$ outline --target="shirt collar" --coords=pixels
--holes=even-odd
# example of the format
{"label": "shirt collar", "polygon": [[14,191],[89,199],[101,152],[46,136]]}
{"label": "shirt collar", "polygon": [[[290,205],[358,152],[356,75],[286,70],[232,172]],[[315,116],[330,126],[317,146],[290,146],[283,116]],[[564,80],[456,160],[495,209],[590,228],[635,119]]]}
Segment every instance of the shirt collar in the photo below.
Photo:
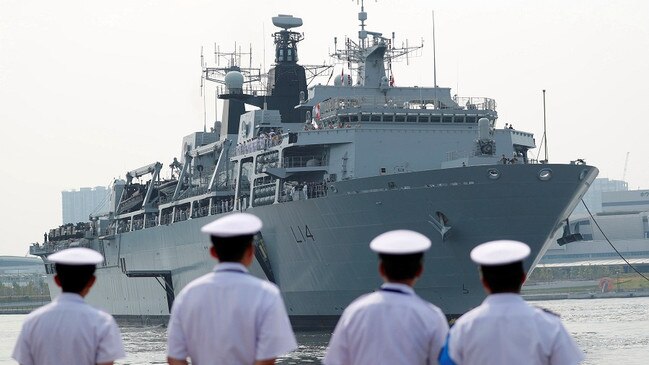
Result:
{"label": "shirt collar", "polygon": [[62,302],[72,302],[83,303],[85,302],[82,296],[76,293],[62,292],[56,299],[57,301]]}
{"label": "shirt collar", "polygon": [[389,289],[399,291],[404,293],[405,294],[413,294],[415,293],[413,288],[405,284],[397,283],[392,283],[388,282],[381,285],[381,289]]}
{"label": "shirt collar", "polygon": [[226,271],[239,271],[244,273],[248,273],[248,270],[243,264],[239,263],[228,262],[224,262],[216,265],[214,269],[215,272]]}
{"label": "shirt collar", "polygon": [[499,293],[495,294],[491,294],[487,296],[483,303],[486,304],[490,304],[494,305],[512,303],[524,302],[524,300],[520,294],[514,293]]}

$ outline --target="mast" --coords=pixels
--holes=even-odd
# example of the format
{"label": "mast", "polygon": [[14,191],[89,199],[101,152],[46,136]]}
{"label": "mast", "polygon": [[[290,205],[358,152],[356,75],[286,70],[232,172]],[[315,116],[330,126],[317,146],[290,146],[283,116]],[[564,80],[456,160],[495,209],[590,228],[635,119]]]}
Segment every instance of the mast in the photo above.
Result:
{"label": "mast", "polygon": [[548,155],[547,138],[546,117],[546,102],[545,95],[546,91],[547,90],[543,89],[543,116],[544,128],[544,132],[543,136],[544,136],[545,157],[545,161],[547,164],[548,160]]}
{"label": "mast", "polygon": [[433,49],[433,53],[434,83],[434,87],[436,88],[438,87],[436,79],[436,45],[435,32],[435,28],[434,11],[432,11],[432,33]]}

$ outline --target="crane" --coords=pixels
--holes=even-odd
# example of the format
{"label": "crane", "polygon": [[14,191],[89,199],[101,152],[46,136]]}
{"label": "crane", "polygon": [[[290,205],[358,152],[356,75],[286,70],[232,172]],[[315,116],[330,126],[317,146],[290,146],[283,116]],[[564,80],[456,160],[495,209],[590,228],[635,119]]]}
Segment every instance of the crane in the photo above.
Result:
{"label": "crane", "polygon": [[627,152],[626,155],[624,166],[622,178],[622,181],[625,181],[625,177],[626,177],[628,163],[629,157],[630,152]]}

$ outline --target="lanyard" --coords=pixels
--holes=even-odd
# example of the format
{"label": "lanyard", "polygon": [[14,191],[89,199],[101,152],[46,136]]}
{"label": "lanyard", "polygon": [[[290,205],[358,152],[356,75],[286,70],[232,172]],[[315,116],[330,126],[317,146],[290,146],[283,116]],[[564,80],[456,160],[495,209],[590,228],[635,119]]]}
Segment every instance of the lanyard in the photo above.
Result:
{"label": "lanyard", "polygon": [[247,273],[239,269],[219,269],[221,270],[216,270],[216,273],[223,272],[231,272],[243,274],[247,274]]}
{"label": "lanyard", "polygon": [[381,291],[392,292],[400,294],[408,295],[411,294],[407,292],[399,289],[393,288],[380,288]]}

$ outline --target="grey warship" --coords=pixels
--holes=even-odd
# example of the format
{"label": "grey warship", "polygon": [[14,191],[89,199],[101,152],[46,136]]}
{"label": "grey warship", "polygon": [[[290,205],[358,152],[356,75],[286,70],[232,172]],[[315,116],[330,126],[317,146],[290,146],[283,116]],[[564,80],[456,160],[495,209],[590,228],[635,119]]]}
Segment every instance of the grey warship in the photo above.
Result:
{"label": "grey warship", "polygon": [[[302,25],[302,19],[288,15],[274,16],[275,65],[269,70],[264,89],[253,89],[254,73],[233,62],[226,67],[203,67],[204,79],[221,82],[219,97],[223,101],[222,120],[210,131],[195,132],[183,138],[180,158],[171,162],[172,178],[161,178],[161,161],[127,172],[126,179],[113,181],[108,214],[92,216],[89,222],[51,229],[48,242],[31,246],[29,252],[42,258],[50,278],[54,271],[47,255],[67,247],[83,246],[97,250],[106,257],[97,270],[98,282],[86,300],[121,319],[166,319],[176,294],[193,279],[211,270],[214,264],[207,255],[209,239],[199,232],[201,226],[223,215],[243,210],[264,220],[264,228],[255,239],[256,259],[250,273],[279,285],[294,327],[332,326],[348,304],[359,295],[376,289],[381,283],[376,274],[377,259],[367,245],[374,236],[392,229],[411,229],[430,237],[433,246],[425,258],[425,272],[415,287],[419,295],[439,306],[450,317],[455,317],[478,305],[485,295],[468,252],[479,243],[496,239],[513,239],[527,242],[533,251],[525,266],[532,269],[599,171],[585,164],[553,164],[532,159],[529,150],[536,147],[532,133],[497,127],[496,101],[488,98],[451,96],[451,88],[394,86],[391,62],[417,48],[398,48],[392,38],[366,29],[367,13],[361,7],[358,40],[346,39],[332,54],[349,68],[333,77],[333,84],[308,86],[306,74],[311,70],[298,64],[298,44],[304,36],[293,29]],[[50,284],[52,296],[57,295],[56,285]],[[246,104],[259,109],[246,111]]]}

